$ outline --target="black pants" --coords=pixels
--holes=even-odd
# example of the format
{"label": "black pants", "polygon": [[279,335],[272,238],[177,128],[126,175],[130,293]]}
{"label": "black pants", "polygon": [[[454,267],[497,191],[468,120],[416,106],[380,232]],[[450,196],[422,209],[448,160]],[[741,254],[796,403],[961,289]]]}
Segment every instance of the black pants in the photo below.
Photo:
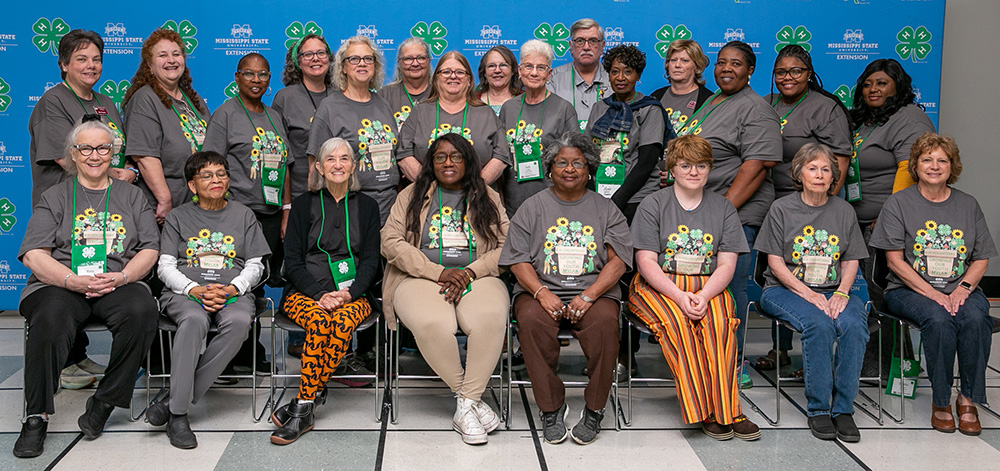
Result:
{"label": "black pants", "polygon": [[113,338],[110,358],[105,375],[94,396],[101,401],[119,407],[129,407],[138,370],[155,333],[158,315],[156,303],[145,286],[138,283],[129,283],[102,297],[90,299],[81,294],[60,287],[48,286],[31,294],[21,302],[19,309],[28,324],[24,379],[28,414],[55,413],[53,395],[60,386],[59,376],[79,328],[90,318],[102,319],[108,326]]}

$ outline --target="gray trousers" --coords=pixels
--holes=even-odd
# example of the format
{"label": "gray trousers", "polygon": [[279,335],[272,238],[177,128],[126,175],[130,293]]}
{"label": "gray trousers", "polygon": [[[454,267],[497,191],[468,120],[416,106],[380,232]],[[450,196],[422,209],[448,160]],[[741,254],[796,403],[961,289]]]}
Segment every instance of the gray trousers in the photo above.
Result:
{"label": "gray trousers", "polygon": [[[195,403],[203,396],[236,354],[247,337],[255,308],[253,296],[248,294],[239,298],[216,313],[209,313],[199,304],[192,301],[185,296],[168,293],[160,298],[164,306],[163,312],[177,324],[171,352],[171,365],[169,409],[172,414],[181,415],[186,414],[191,403]],[[213,322],[218,328],[218,334],[205,345],[210,326]]]}

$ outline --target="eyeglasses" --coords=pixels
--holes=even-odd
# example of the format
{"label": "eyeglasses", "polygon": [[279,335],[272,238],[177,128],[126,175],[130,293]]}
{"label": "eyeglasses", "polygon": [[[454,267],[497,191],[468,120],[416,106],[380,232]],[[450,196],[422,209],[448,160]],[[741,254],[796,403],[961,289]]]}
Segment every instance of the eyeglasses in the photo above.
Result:
{"label": "eyeglasses", "polygon": [[543,74],[550,70],[551,67],[546,65],[522,64],[519,66],[525,73],[530,73],[536,71],[541,74]]}
{"label": "eyeglasses", "polygon": [[409,65],[413,64],[414,62],[421,63],[427,62],[430,56],[424,55],[419,55],[417,56],[406,56],[401,59],[404,64]]}
{"label": "eyeglasses", "polygon": [[688,172],[692,169],[696,169],[701,172],[707,171],[710,167],[707,163],[700,163],[692,165],[692,164],[685,162],[680,162],[675,165],[683,172]]}
{"label": "eyeglasses", "polygon": [[236,70],[244,79],[248,80],[252,80],[256,77],[262,81],[268,81],[271,75],[269,71],[257,71],[257,72],[249,70]]}
{"label": "eyeglasses", "polygon": [[506,63],[493,63],[491,64],[487,64],[485,68],[487,70],[493,72],[491,71],[502,70],[506,70],[510,68],[510,65]]}
{"label": "eyeglasses", "polygon": [[446,159],[450,159],[452,163],[458,164],[463,162],[465,158],[463,154],[457,152],[449,153],[451,154],[441,152],[443,153],[435,153],[433,156],[433,162],[439,164],[444,163]]}
{"label": "eyeglasses", "polygon": [[595,47],[599,45],[603,42],[603,39],[593,38],[575,38],[571,41],[578,47],[582,47],[586,44],[588,44],[592,47]]}
{"label": "eyeglasses", "polygon": [[353,56],[345,57],[343,61],[346,61],[352,65],[357,65],[363,62],[366,64],[372,64],[375,60],[374,56],[370,55],[364,56]]}
{"label": "eyeglasses", "polygon": [[329,57],[329,53],[323,49],[318,51],[307,51],[299,53],[298,55],[299,59],[312,60],[315,58],[320,60],[325,59]]}
{"label": "eyeglasses", "polygon": [[557,168],[565,168],[571,165],[575,169],[581,169],[585,168],[588,164],[583,161],[574,161],[572,162],[561,160],[557,161],[554,161],[552,165]]}
{"label": "eyeglasses", "polygon": [[228,179],[228,172],[225,170],[220,170],[214,173],[206,171],[196,174],[196,178],[197,177],[202,180],[212,180],[214,176],[221,180]]}
{"label": "eyeglasses", "polygon": [[790,69],[774,69],[773,71],[775,78],[781,79],[789,75],[794,79],[799,79],[804,73],[810,69],[798,67],[794,67]]}
{"label": "eyeglasses", "polygon": [[438,71],[438,74],[443,76],[450,77],[455,77],[462,78],[466,76],[467,72],[461,69],[445,69]]}
{"label": "eyeglasses", "polygon": [[78,152],[85,157],[91,156],[95,150],[99,156],[105,156],[109,154],[113,148],[113,144],[108,143],[96,146],[92,146],[84,144],[76,145],[71,146],[79,151]]}

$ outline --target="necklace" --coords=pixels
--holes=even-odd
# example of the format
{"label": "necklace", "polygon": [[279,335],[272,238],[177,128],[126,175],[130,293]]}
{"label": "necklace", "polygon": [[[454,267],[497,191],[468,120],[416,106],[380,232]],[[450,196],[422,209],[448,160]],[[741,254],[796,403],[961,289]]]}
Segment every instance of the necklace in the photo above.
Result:
{"label": "necklace", "polygon": [[96,205],[91,201],[89,193],[85,190],[89,190],[84,186],[85,191],[83,193],[87,201],[90,208],[97,208],[103,202],[107,195],[110,185],[110,180],[107,187],[105,187],[105,191],[99,200]]}
{"label": "necklace", "polygon": [[699,197],[698,199],[690,208],[681,201],[679,197],[678,200],[677,200],[679,204],[686,212],[690,212],[696,209],[700,206],[700,204],[702,201],[703,197]]}

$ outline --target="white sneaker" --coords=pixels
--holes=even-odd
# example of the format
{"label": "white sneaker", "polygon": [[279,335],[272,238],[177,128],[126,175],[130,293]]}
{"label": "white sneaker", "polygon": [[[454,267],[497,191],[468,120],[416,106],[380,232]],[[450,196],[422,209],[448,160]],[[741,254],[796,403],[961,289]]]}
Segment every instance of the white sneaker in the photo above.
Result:
{"label": "white sneaker", "polygon": [[500,418],[490,406],[483,401],[480,400],[473,403],[471,407],[480,423],[487,433],[494,431],[500,425]]}
{"label": "white sneaker", "polygon": [[457,406],[455,414],[453,418],[453,429],[461,434],[463,441],[467,444],[485,444],[488,440],[487,432],[483,427],[473,408],[474,401],[464,398],[459,397],[457,400]]}
{"label": "white sneaker", "polygon": [[83,370],[88,373],[95,375],[101,375],[105,374],[106,370],[106,366],[95,362],[88,357],[75,364],[77,367]]}
{"label": "white sneaker", "polygon": [[96,380],[96,378],[86,371],[83,370],[74,364],[67,367],[61,370],[60,381],[61,388],[73,390],[85,388],[91,386]]}

